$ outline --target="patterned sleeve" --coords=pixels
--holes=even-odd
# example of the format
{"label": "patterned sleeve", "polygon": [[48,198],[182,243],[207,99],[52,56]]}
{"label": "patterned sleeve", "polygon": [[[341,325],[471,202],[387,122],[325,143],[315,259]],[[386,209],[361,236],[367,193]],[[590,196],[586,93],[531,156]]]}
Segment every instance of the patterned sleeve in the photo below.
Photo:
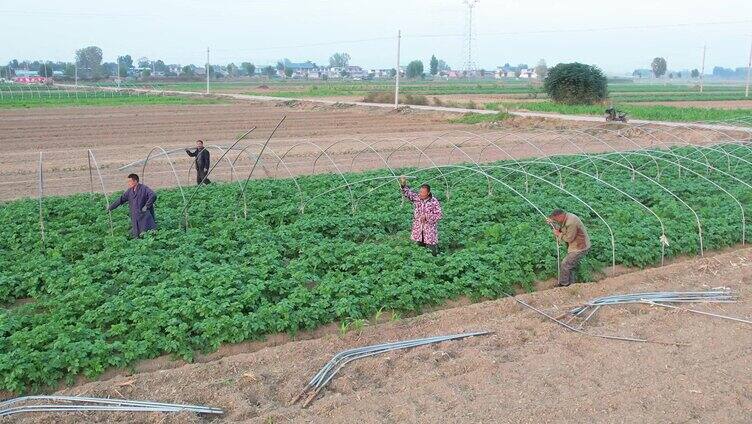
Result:
{"label": "patterned sleeve", "polygon": [[405,197],[410,201],[414,203],[418,200],[419,196],[414,192],[407,186],[403,186],[405,187],[402,187],[402,192]]}
{"label": "patterned sleeve", "polygon": [[435,224],[441,219],[443,215],[440,203],[437,199],[434,198],[429,207],[426,215],[426,219],[429,224]]}

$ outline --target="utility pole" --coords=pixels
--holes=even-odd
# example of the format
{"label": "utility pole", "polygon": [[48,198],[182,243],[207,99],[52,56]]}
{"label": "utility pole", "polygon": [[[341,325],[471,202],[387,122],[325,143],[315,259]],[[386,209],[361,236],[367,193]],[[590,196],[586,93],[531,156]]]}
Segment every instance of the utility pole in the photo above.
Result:
{"label": "utility pole", "polygon": [[702,62],[700,76],[700,93],[702,93],[704,89],[704,72],[705,68],[706,50],[706,45],[704,45],[703,48]]}
{"label": "utility pole", "polygon": [[399,92],[400,70],[400,54],[401,34],[401,30],[398,30],[397,45],[397,52],[396,69],[395,100],[395,108],[399,108]]}
{"label": "utility pole", "polygon": [[750,82],[752,73],[752,41],[750,44],[750,50],[748,64],[746,82],[745,94],[745,98],[749,97],[750,86]]}
{"label": "utility pole", "polygon": [[76,62],[74,65],[74,73],[75,83],[76,89],[78,86],[78,74],[77,69],[78,71],[77,64]]}
{"label": "utility pole", "polygon": [[210,66],[210,52],[209,47],[207,47],[206,74],[206,94],[208,95],[210,92],[210,70],[209,72]]}

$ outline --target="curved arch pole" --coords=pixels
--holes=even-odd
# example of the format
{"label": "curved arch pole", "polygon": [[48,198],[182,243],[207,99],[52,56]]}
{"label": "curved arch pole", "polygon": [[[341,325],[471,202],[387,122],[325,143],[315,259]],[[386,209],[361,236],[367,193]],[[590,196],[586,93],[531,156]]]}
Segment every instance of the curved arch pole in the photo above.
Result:
{"label": "curved arch pole", "polygon": [[[565,141],[567,141],[577,149],[582,152],[583,159],[577,160],[568,165],[572,166],[588,161],[597,169],[594,163],[598,156],[604,153],[589,154],[580,148],[577,144],[566,138],[566,133],[549,130],[543,129],[538,131],[538,134],[542,134],[546,135],[550,134],[554,134],[553,142],[563,137]],[[604,145],[611,150],[612,153],[618,155],[630,165],[626,168],[634,175],[637,174],[644,176],[643,172],[638,172],[632,163],[618,150],[606,142],[598,138],[586,133],[581,133],[587,137],[595,139],[597,143]],[[526,143],[545,155],[538,145],[532,141],[527,137],[518,136],[522,142]],[[542,175],[545,177],[554,173],[555,172],[559,172],[561,179],[561,171],[557,169],[558,170]],[[526,163],[527,159],[520,162]],[[577,155],[569,155],[572,156],[579,156]]]}
{"label": "curved arch pole", "polygon": [[[345,183],[348,189],[351,204],[351,208],[355,208],[354,198],[350,184],[333,159],[329,154],[323,151],[321,147],[309,141],[304,141],[296,144],[289,148],[279,159],[284,163],[284,158],[293,150],[298,147],[302,145],[308,145],[312,146],[316,149],[323,153],[325,157],[327,157],[334,167],[336,172]],[[301,209],[301,213],[304,212],[305,206],[305,202],[302,203]]]}
{"label": "curved arch pole", "polygon": [[[740,208],[742,219],[742,226],[743,232],[746,227],[745,220],[745,213],[743,207],[736,197],[731,194],[726,190],[722,187],[693,170],[690,169],[663,158],[658,157],[657,159],[662,160],[669,162],[690,172],[704,179],[712,184],[722,191],[734,200]],[[694,210],[692,210],[696,217],[698,224],[699,229],[699,218]],[[636,155],[640,155],[640,153],[633,152],[632,154]],[[684,205],[689,206],[682,200],[681,200]],[[608,153],[604,155],[611,155],[611,153]],[[645,154],[641,154],[645,156],[650,156]],[[701,245],[701,254],[703,250]],[[675,194],[674,196],[679,199]]]}
{"label": "curved arch pole", "polygon": [[[295,175],[291,171],[288,166],[273,149],[267,147],[267,150],[277,159],[277,163],[275,165],[275,173],[277,173],[279,169],[279,164],[281,163],[287,172],[288,175],[292,180],[297,189],[300,202],[299,208],[302,212],[304,205],[304,195]],[[251,147],[264,147],[259,143],[250,143],[241,150],[233,161],[233,165],[244,152],[249,158],[249,159],[256,160],[259,156],[248,154],[247,149]],[[245,190],[243,190],[244,203],[246,195]],[[247,212],[244,213],[247,219]],[[267,168],[262,166],[263,170]],[[264,171],[268,174],[268,171]]]}
{"label": "curved arch pole", "polygon": [[[621,151],[617,149],[612,145],[603,139],[595,136],[584,131],[577,129],[569,129],[565,131],[589,138],[609,148],[615,154],[619,156],[627,162],[632,170],[632,174],[631,178],[634,182],[636,174],[636,170],[634,166],[628,158]],[[630,139],[622,135],[618,135],[640,149],[641,146]],[[657,174],[660,175],[660,170],[656,161]]]}
{"label": "curved arch pole", "polygon": [[[348,142],[353,142],[366,146],[354,156],[350,165],[350,173],[352,171],[355,161],[361,153],[367,150],[370,150],[378,156],[392,175],[396,177],[396,175],[393,169],[385,159],[378,151],[374,149],[372,145],[362,140],[353,138],[340,140],[330,145],[318,154],[313,163],[312,170],[312,174],[315,174],[316,164],[324,153],[328,153],[330,149],[340,144]],[[357,208],[357,201],[353,201],[353,210]]]}
{"label": "curved arch pole", "polygon": [[[695,145],[691,143],[687,140],[663,128],[649,128],[653,131],[645,131],[645,134],[653,141],[659,144],[667,150],[670,150],[671,146],[654,136],[655,132],[666,134],[675,139],[678,139],[681,145],[692,148],[702,156],[705,160],[706,167],[709,173],[711,167],[709,159],[705,153]],[[647,128],[647,124],[642,124],[634,127],[642,130],[643,126]],[[677,128],[690,129],[684,126],[674,127]],[[641,148],[645,151],[650,150],[646,148]],[[620,134],[621,137],[629,138]],[[681,177],[681,168],[679,171]]]}
{"label": "curved arch pole", "polygon": [[[734,169],[736,170],[738,168],[739,162],[743,162],[748,165],[752,165],[752,161],[746,159],[749,155],[752,150],[752,146],[748,146],[743,143],[745,142],[735,141],[723,141],[725,142],[720,142],[713,145],[711,150],[718,152],[726,152],[730,156],[737,160],[736,161]],[[742,149],[746,149],[748,153],[744,156],[740,156],[735,153]],[[727,163],[727,168],[728,172],[732,172],[730,163],[730,159]],[[726,148],[730,146],[732,151],[730,151]],[[708,145],[708,150],[712,147]]]}
{"label": "curved arch pole", "polygon": [[90,158],[93,162],[101,183],[102,192],[104,196],[105,203],[105,207],[108,211],[108,215],[110,231],[111,237],[114,233],[113,224],[111,215],[111,211],[109,209],[109,202],[102,175],[94,154],[91,149],[87,149],[88,154]]}
{"label": "curved arch pole", "polygon": [[[691,211],[695,218],[698,230],[698,234],[700,251],[701,256],[704,256],[704,248],[701,222],[697,213],[689,204],[670,190],[654,179],[645,174],[640,171],[636,171],[636,173],[672,196],[688,209]],[[620,162],[609,159],[604,156],[616,154],[614,153],[600,153],[600,154],[592,156],[593,159],[602,161],[624,168],[629,171],[634,170]]]}
{"label": "curved arch pole", "polygon": [[[215,163],[209,171],[204,177],[204,179],[208,177],[211,173],[221,161],[227,153],[233,149],[237,144],[257,128],[254,126],[239,137],[236,140]],[[187,214],[187,211],[191,204],[191,202],[199,190],[201,183],[194,188],[181,214]]]}
{"label": "curved arch pole", "polygon": [[[230,151],[224,149],[220,146],[211,144],[213,145],[207,145],[207,148],[213,148],[221,152],[221,158],[224,158],[228,164],[230,168],[230,182],[232,183],[235,179],[235,172],[234,161],[230,161],[229,157],[226,155]],[[243,205],[244,217],[247,218],[247,202],[244,188],[242,186],[240,187],[241,197],[243,201]],[[194,168],[195,164],[194,160],[189,170],[189,176],[190,174],[190,170]],[[235,211],[235,217],[237,220],[237,214]],[[238,181],[239,185],[240,183],[239,179]]]}
{"label": "curved arch pole", "polygon": [[[477,158],[476,163],[482,163],[483,154],[488,147],[493,146],[500,151],[510,159],[516,166],[517,164],[519,168],[524,170],[524,166],[512,155],[503,148],[496,143],[499,139],[494,140],[490,140],[486,138],[471,132],[461,131],[464,133],[471,134],[487,142],[487,144],[481,148]],[[525,192],[528,193],[529,191],[529,178],[525,173]],[[463,145],[473,138],[468,138],[459,144],[458,147],[461,149]],[[460,182],[465,180],[463,178]]]}
{"label": "curved arch pole", "polygon": [[[626,161],[632,173],[632,178],[634,181],[635,170],[634,166],[629,159],[625,156],[617,149],[603,140],[590,134],[579,131],[571,130],[568,132],[557,132],[545,129],[538,129],[537,134],[554,134],[553,142],[562,138],[581,152],[585,158],[571,163],[570,166],[583,162],[586,160],[592,161],[591,154],[586,153],[575,143],[566,137],[569,132],[573,132],[576,134],[582,135],[610,149],[610,151],[619,156]],[[538,145],[529,139],[529,137],[525,137],[517,134],[518,138],[527,144],[534,146]],[[538,147],[535,148],[539,151],[543,151]]]}
{"label": "curved arch pole", "polygon": [[[637,155],[641,155],[655,158],[659,160],[663,160],[682,168],[702,179],[710,183],[730,197],[736,202],[740,209],[741,217],[742,241],[742,245],[746,244],[746,220],[744,208],[740,201],[736,197],[723,187],[701,174],[690,168],[684,166],[677,162],[674,162],[661,157],[654,156],[648,153],[628,152],[628,154]],[[752,190],[752,186],[729,174],[727,174],[723,171],[718,170],[718,172],[724,173],[748,186]],[[669,153],[659,150],[660,153]],[[696,162],[701,164],[701,162]]]}
{"label": "curved arch pole", "polygon": [[[173,162],[168,153],[165,149],[160,146],[157,146],[152,149],[146,157],[142,167],[142,172],[141,174],[144,181],[146,180],[146,168],[150,158],[153,153],[158,150],[161,150],[162,154],[167,157],[168,162],[178,185],[183,202],[183,210],[186,211],[186,199],[183,188]],[[183,216],[183,220],[186,227],[188,226],[188,217],[186,212]]]}
{"label": "curved arch pole", "polygon": [[[556,184],[550,181],[531,173],[530,176],[531,177],[550,185],[555,188],[565,193],[584,205],[600,219],[606,226],[610,234],[612,251],[612,271],[615,271],[615,237],[612,229],[606,220],[602,217],[598,211],[594,209],[591,205],[578,196],[562,187],[557,186]],[[526,172],[515,168],[507,167],[505,168],[511,172]]]}
{"label": "curved arch pole", "polygon": [[[665,227],[662,219],[653,211],[648,207],[631,195],[606,181],[601,179],[598,177],[581,170],[565,165],[561,165],[566,168],[567,168],[573,172],[576,172],[589,177],[610,188],[618,192],[639,205],[649,213],[654,216],[660,225],[662,238],[658,240],[661,248],[661,266],[664,266],[665,252],[665,245],[663,241],[666,237]],[[534,163],[538,163],[542,165],[551,165],[545,161],[531,161]],[[489,168],[497,167],[498,165],[485,166]]]}
{"label": "curved arch pole", "polygon": [[42,201],[43,202],[44,179],[43,178],[43,152],[39,151],[38,170],[38,204],[39,214],[40,230],[41,244],[43,253],[45,249],[45,230]]}
{"label": "curved arch pole", "polygon": [[[450,196],[450,187],[448,183],[447,174],[434,162],[432,158],[425,153],[424,150],[418,147],[411,141],[409,141],[401,138],[396,140],[403,142],[397,149],[392,151],[386,158],[387,163],[393,155],[398,152],[405,146],[409,146],[418,151],[419,157],[424,155],[431,164],[430,168],[417,169],[417,171],[436,170],[439,174],[445,185],[445,195],[448,200]],[[391,183],[391,180],[370,189],[364,194],[355,200],[359,202],[363,198],[367,196],[374,191],[379,189],[384,186]],[[433,179],[425,180],[427,181],[432,181]]]}
{"label": "curved arch pole", "polygon": [[[479,169],[481,169],[480,164],[466,152],[461,148],[457,146],[454,142],[450,141],[449,140],[449,144],[453,147],[449,154],[449,159],[451,163],[452,158],[451,157],[454,150],[458,150],[473,164]],[[444,141],[444,135],[439,135],[423,149],[424,151],[429,149],[435,143],[440,140]],[[488,189],[488,195],[492,194],[492,190],[491,181],[488,175],[485,175],[487,179]],[[420,157],[418,161],[417,167],[420,167]]]}
{"label": "curved arch pole", "polygon": [[[593,167],[596,173],[595,176],[600,176],[600,172],[595,162],[589,157],[590,155],[578,144],[566,137],[564,137],[564,141],[580,153],[580,156],[589,161]],[[549,154],[547,154],[535,143],[534,143],[527,138],[522,136],[516,132],[510,131],[509,134],[515,137],[519,141],[532,147],[544,157],[548,158],[553,163],[557,163],[551,159]],[[557,168],[560,183],[563,187],[563,179],[561,170]]]}
{"label": "curved arch pole", "polygon": [[[449,168],[453,169],[452,173],[457,172],[468,171],[480,174],[502,185],[516,195],[524,200],[528,204],[534,208],[544,219],[548,217],[538,206],[521,193],[501,180],[481,169],[481,170],[461,165],[438,165],[442,168]],[[372,181],[380,178],[385,179],[391,179],[395,177],[377,177],[351,183],[333,188],[324,193],[321,193],[310,200],[331,192],[342,189],[350,184],[359,184],[357,183]],[[557,279],[560,274],[560,245],[554,238],[557,254]],[[428,171],[436,168],[434,166],[429,168],[418,169],[414,172]],[[408,177],[417,177],[414,175],[405,175]]]}
{"label": "curved arch pole", "polygon": [[[432,165],[432,169],[436,169],[442,177],[445,187],[445,195],[447,199],[450,197],[450,187],[447,179],[444,173],[433,160],[430,156],[426,154],[424,150],[418,147],[414,142],[400,138],[395,140],[402,142],[402,143],[397,149],[393,151],[386,157],[386,161],[388,162],[394,154],[398,152],[405,146],[409,146],[418,151],[418,157],[424,156]],[[380,188],[380,186],[375,188],[376,189]]]}

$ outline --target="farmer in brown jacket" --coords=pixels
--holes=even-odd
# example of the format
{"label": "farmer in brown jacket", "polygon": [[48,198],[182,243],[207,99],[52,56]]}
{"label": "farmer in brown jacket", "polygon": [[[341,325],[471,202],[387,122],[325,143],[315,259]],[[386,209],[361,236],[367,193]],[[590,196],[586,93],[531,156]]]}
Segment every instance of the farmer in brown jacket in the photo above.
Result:
{"label": "farmer in brown jacket", "polygon": [[553,233],[557,240],[567,242],[567,254],[561,264],[559,279],[557,286],[568,286],[575,281],[575,274],[581,260],[588,252],[591,246],[591,243],[586,229],[580,218],[573,214],[560,209],[555,209],[549,217],[548,222],[552,225]]}

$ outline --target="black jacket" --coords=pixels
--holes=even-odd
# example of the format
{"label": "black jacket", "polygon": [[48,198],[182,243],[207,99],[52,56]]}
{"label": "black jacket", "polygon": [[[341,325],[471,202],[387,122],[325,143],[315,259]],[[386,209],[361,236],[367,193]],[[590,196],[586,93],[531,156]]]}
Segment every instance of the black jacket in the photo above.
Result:
{"label": "black jacket", "polygon": [[195,157],[196,167],[197,171],[201,171],[208,170],[210,166],[210,155],[209,151],[205,148],[200,150],[197,148],[192,151],[190,149],[186,149],[186,153],[191,157]]}

